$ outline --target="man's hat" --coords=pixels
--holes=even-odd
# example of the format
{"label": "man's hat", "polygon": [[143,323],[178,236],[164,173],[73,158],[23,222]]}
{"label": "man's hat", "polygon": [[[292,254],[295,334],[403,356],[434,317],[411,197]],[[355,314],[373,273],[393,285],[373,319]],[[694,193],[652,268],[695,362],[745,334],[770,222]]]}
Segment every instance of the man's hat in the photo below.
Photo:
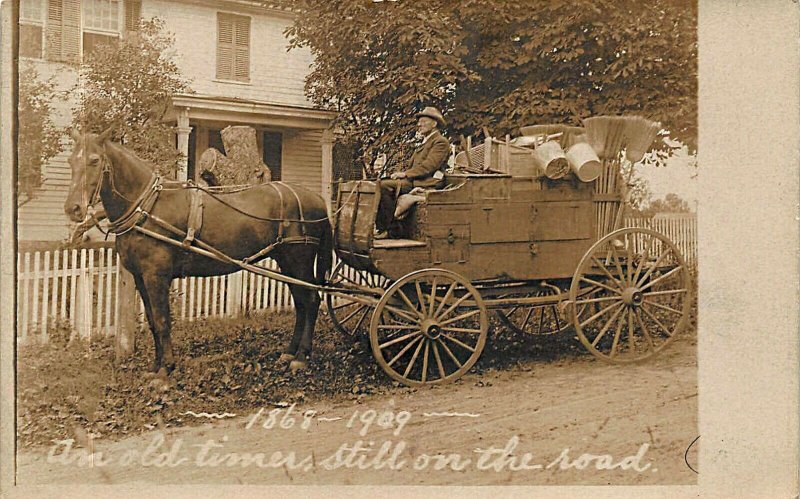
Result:
{"label": "man's hat", "polygon": [[431,106],[427,106],[420,112],[416,114],[416,118],[423,117],[427,117],[435,120],[440,126],[444,127],[446,126],[446,122],[443,116],[436,108]]}

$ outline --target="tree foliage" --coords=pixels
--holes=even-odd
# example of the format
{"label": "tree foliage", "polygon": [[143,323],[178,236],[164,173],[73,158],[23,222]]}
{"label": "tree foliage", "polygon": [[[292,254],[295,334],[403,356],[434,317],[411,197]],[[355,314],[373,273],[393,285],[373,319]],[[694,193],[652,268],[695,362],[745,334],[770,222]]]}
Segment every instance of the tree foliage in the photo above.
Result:
{"label": "tree foliage", "polygon": [[295,7],[300,13],[287,32],[290,47],[309,47],[316,61],[306,81],[306,93],[315,104],[340,111],[338,124],[371,152],[395,153],[396,145],[409,139],[413,131],[414,112],[426,105],[438,106],[447,117],[450,136],[478,134],[485,125],[494,136],[518,132],[518,127],[536,123],[579,123],[580,119],[592,115],[631,113],[661,121],[673,137],[695,148],[697,79],[696,3],[688,0],[508,0],[499,2],[434,0],[398,2],[295,0]]}
{"label": "tree foliage", "polygon": [[43,180],[42,167],[62,150],[61,137],[63,132],[54,123],[52,117],[54,102],[63,99],[63,95],[58,92],[53,78],[43,81],[34,67],[26,64],[20,68],[19,79],[19,93],[18,116],[19,120],[18,153],[18,204],[22,205],[34,198],[36,189],[40,186]]}
{"label": "tree foliage", "polygon": [[112,138],[132,149],[139,157],[153,163],[159,173],[173,175],[181,155],[175,146],[173,126],[164,121],[173,94],[189,91],[189,82],[184,79],[172,59],[173,36],[164,31],[164,22],[158,19],[141,21],[137,31],[126,33],[125,37],[116,43],[101,46],[90,55],[80,69],[80,77],[77,90],[81,97],[73,114],[73,125],[88,131],[98,133],[108,128],[113,127]]}
{"label": "tree foliage", "polygon": [[638,215],[641,216],[651,217],[659,213],[688,213],[692,212],[690,204],[675,193],[667,193],[663,199],[659,199],[651,200],[648,204],[638,211]]}

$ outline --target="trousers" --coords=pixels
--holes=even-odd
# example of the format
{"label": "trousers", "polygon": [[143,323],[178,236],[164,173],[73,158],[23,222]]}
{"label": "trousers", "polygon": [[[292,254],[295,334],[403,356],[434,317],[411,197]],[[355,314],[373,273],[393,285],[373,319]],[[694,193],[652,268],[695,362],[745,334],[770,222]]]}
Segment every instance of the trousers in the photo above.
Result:
{"label": "trousers", "polygon": [[377,230],[382,231],[388,230],[394,217],[397,199],[401,195],[410,192],[413,188],[413,183],[407,179],[390,179],[381,181],[380,198],[376,220],[376,226]]}

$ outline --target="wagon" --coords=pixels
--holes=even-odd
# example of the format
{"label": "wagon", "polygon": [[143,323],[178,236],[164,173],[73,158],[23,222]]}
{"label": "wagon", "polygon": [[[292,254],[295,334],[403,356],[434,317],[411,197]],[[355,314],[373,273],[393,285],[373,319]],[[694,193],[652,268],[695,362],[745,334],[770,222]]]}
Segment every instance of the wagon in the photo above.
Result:
{"label": "wagon", "polygon": [[692,298],[691,272],[676,246],[665,235],[644,228],[619,228],[626,189],[619,167],[625,156],[617,151],[598,162],[600,175],[588,182],[574,170],[553,179],[543,174],[543,164],[530,163],[527,152],[509,142],[491,139],[467,151],[467,165],[448,174],[446,188],[427,191],[404,222],[404,234],[396,239],[374,239],[373,233],[380,195],[380,181],[355,181],[340,183],[333,211],[334,243],[339,262],[331,274],[331,285],[342,292],[326,295],[328,312],[335,327],[345,334],[367,335],[375,360],[392,379],[411,386],[451,382],[462,376],[477,362],[487,341],[491,313],[507,327],[537,336],[571,330],[591,354],[610,363],[631,363],[650,358],[672,343],[687,325]]}

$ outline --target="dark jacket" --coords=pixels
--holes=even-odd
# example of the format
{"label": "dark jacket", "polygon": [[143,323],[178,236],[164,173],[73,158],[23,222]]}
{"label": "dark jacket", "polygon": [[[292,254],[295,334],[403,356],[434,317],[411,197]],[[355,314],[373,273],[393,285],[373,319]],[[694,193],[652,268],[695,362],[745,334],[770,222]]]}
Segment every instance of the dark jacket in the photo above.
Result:
{"label": "dark jacket", "polygon": [[408,168],[404,170],[408,179],[412,181],[414,187],[432,187],[443,183],[442,180],[432,177],[436,171],[444,171],[447,165],[447,159],[450,153],[450,145],[446,138],[445,139],[437,129],[430,138],[422,145],[414,151]]}

